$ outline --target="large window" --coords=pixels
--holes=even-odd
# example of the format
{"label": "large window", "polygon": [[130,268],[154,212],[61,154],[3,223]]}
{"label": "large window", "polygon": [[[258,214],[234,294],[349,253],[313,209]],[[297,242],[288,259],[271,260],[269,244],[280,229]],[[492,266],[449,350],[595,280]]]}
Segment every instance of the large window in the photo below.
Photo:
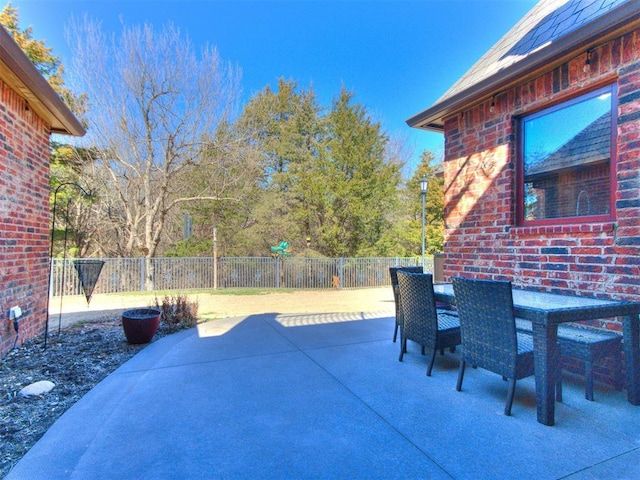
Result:
{"label": "large window", "polygon": [[533,114],[521,118],[521,151],[522,155],[519,198],[519,216],[521,223],[560,223],[574,221],[598,220],[610,217],[612,206],[611,185],[612,181],[613,133],[615,129],[614,86],[609,86]]}

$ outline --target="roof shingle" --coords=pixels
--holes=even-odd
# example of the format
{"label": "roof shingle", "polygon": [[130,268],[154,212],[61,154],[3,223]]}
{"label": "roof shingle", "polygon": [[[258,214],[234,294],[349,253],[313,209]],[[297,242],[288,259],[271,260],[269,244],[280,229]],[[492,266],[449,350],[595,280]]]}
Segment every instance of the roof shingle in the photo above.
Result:
{"label": "roof shingle", "polygon": [[544,0],[539,3],[519,22],[440,98],[438,102],[454,95],[460,91],[507,67],[556,40],[568,34],[628,0]]}
{"label": "roof shingle", "polygon": [[579,29],[586,26],[623,5],[627,7],[625,14],[631,11],[637,15],[640,10],[640,2],[636,0],[542,0],[486,53],[428,109],[406,121],[412,127],[435,128],[434,117],[475,90],[480,85],[486,86],[491,84],[493,79],[503,75],[506,70],[513,71],[536,53],[548,50],[561,39],[565,39]]}

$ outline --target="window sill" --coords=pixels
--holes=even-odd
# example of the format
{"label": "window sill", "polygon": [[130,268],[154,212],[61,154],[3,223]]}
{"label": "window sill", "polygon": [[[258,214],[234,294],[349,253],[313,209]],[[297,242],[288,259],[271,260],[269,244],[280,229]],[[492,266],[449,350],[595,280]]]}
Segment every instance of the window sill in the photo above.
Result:
{"label": "window sill", "polygon": [[547,235],[566,234],[574,234],[605,233],[612,233],[615,229],[616,225],[615,222],[610,221],[608,222],[580,224],[558,225],[519,226],[517,227],[513,227],[508,231],[512,234],[520,236]]}

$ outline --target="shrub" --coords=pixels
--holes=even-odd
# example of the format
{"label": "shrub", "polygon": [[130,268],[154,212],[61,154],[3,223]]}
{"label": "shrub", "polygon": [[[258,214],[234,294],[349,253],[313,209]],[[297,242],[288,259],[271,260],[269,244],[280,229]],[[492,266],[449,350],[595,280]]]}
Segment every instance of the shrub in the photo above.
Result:
{"label": "shrub", "polygon": [[161,305],[156,297],[154,306],[162,311],[161,320],[170,331],[174,331],[194,327],[197,323],[198,301],[190,301],[186,295],[178,295],[172,296],[164,295]]}

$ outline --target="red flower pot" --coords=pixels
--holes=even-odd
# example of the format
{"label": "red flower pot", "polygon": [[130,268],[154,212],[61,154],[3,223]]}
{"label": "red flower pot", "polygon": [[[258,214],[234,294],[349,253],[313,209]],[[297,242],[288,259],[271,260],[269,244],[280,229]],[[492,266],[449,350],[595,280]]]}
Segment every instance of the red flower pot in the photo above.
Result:
{"label": "red flower pot", "polygon": [[126,338],[128,343],[133,344],[141,344],[150,342],[159,325],[161,314],[160,309],[150,308],[138,308],[124,311],[122,314],[122,324]]}

